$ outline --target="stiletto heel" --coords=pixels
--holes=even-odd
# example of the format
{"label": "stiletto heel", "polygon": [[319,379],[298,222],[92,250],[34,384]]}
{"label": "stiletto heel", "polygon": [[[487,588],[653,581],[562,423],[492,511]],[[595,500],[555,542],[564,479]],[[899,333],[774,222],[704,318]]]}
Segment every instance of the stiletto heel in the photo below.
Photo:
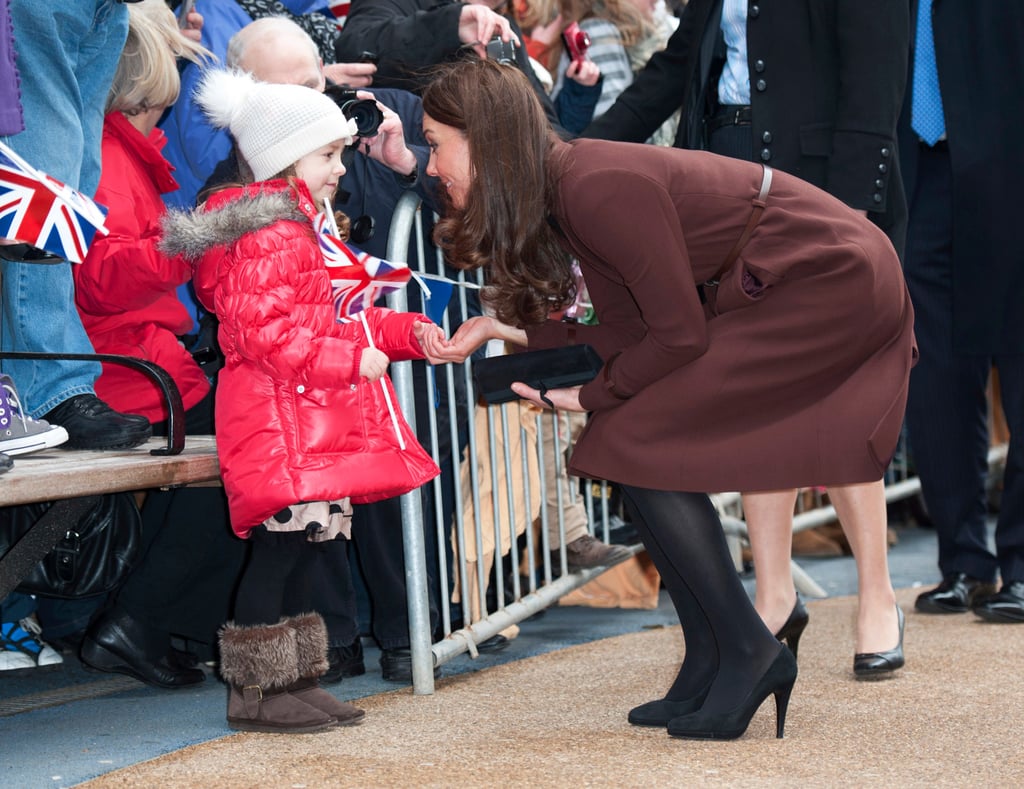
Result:
{"label": "stiletto heel", "polygon": [[776,737],[781,740],[784,736],[784,729],[786,716],[789,702],[794,682],[793,682],[776,690],[774,694],[776,710]]}
{"label": "stiletto heel", "polygon": [[896,647],[887,651],[870,653],[857,653],[854,657],[854,673],[857,679],[874,679],[891,673],[904,666],[905,662],[903,646],[905,619],[902,609],[897,604],[898,631],[899,635]]}
{"label": "stiletto heel", "polygon": [[795,604],[785,623],[775,635],[778,640],[785,643],[796,658],[798,650],[798,644],[804,630],[809,622],[809,616],[798,594]]}
{"label": "stiletto heel", "polygon": [[776,730],[778,739],[783,736],[785,719],[791,692],[797,676],[797,665],[796,660],[789,648],[780,646],[779,652],[766,672],[757,682],[744,701],[738,706],[726,712],[707,712],[703,710],[673,719],[668,723],[667,732],[673,736],[691,739],[736,739],[744,734],[753,716],[769,695],[774,695],[776,706]]}

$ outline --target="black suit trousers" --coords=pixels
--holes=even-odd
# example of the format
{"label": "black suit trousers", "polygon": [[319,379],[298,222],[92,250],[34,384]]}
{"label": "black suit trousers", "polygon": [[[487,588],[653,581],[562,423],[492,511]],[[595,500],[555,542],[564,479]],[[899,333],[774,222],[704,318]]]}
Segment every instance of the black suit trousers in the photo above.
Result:
{"label": "black suit trousers", "polygon": [[[905,274],[915,311],[915,332],[921,356],[911,375],[906,421],[914,465],[921,480],[923,497],[938,534],[939,568],[944,576],[957,571],[988,582],[999,572],[1004,582],[1024,580],[1024,355],[965,354],[954,351],[955,318],[952,295],[957,286],[952,273],[952,240],[956,225],[953,209],[953,183],[948,150],[941,143],[935,150],[922,146],[916,181],[906,187],[911,200],[905,267]],[[1002,400],[1011,436],[993,552],[987,538],[986,458],[989,446],[987,384],[993,364],[998,370]]]}

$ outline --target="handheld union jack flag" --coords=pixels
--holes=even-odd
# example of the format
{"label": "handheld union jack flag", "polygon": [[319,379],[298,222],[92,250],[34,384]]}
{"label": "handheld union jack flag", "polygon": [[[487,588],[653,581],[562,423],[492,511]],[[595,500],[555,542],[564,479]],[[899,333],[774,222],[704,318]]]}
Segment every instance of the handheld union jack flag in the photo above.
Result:
{"label": "handheld union jack flag", "polygon": [[105,221],[106,210],[84,195],[31,166],[6,145],[0,141],[0,236],[44,249],[77,264],[82,262],[96,233],[106,234]]}
{"label": "handheld union jack flag", "polygon": [[330,224],[325,214],[321,213],[315,218],[314,225],[333,288],[333,295],[337,321],[343,322],[362,310],[372,306],[378,297],[395,291],[405,286],[411,278],[411,271],[405,263],[386,261],[350,246],[331,234]]}
{"label": "handheld union jack flag", "polygon": [[328,7],[336,22],[339,28],[343,27],[350,9],[350,0],[329,0]]}

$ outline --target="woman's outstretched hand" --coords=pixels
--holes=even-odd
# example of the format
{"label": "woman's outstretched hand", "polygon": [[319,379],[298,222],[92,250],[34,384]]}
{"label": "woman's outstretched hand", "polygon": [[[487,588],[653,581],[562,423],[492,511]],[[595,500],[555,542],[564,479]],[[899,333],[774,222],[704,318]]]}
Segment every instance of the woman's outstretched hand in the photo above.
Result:
{"label": "woman's outstretched hand", "polygon": [[544,399],[542,399],[540,390],[532,388],[522,383],[512,383],[511,388],[518,396],[546,409],[553,407],[557,410],[584,412],[587,410],[580,405],[579,395],[581,387],[579,386],[568,388],[547,390],[544,394]]}
{"label": "woman's outstretched hand", "polygon": [[427,361],[433,364],[442,364],[451,360],[442,356],[449,344],[442,328],[432,323],[422,322],[416,322],[413,326],[413,333],[419,343]]}
{"label": "woman's outstretched hand", "polygon": [[527,342],[525,331],[504,324],[494,318],[486,316],[475,316],[463,322],[448,342],[442,354],[443,361],[461,363],[475,351],[490,340],[496,339],[518,345],[525,346]]}

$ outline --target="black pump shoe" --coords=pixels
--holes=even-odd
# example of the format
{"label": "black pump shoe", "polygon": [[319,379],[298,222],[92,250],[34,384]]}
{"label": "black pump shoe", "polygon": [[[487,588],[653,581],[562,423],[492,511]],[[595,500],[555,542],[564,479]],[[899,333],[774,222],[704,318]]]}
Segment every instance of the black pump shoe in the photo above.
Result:
{"label": "black pump shoe", "polygon": [[657,727],[665,727],[672,720],[698,711],[706,698],[709,687],[694,697],[679,701],[664,699],[651,701],[633,708],[628,715],[628,721],[631,725]]}
{"label": "black pump shoe", "polygon": [[740,705],[726,712],[707,712],[703,710],[671,720],[667,727],[669,735],[690,739],[713,739],[717,740],[736,739],[744,734],[753,716],[769,695],[774,695],[776,708],[776,738],[783,738],[785,721],[789,700],[797,675],[796,659],[788,648],[780,646],[780,650],[772,663]]}
{"label": "black pump shoe", "polygon": [[144,626],[123,612],[115,609],[104,616],[91,627],[83,639],[80,651],[80,658],[85,665],[99,671],[124,674],[132,677],[148,685],[166,689],[175,689],[197,684],[205,680],[205,673],[197,668],[187,668],[166,654],[155,660],[146,653],[149,640]]}
{"label": "black pump shoe", "polygon": [[865,653],[859,653],[854,655],[854,674],[859,679],[872,679],[882,677],[904,666],[905,661],[903,647],[905,619],[902,609],[897,605],[899,637],[898,642],[895,648],[883,652]]}
{"label": "black pump shoe", "polygon": [[796,601],[790,614],[783,626],[775,635],[778,640],[785,643],[796,658],[798,650],[798,644],[803,632],[809,623],[809,615],[798,594]]}

